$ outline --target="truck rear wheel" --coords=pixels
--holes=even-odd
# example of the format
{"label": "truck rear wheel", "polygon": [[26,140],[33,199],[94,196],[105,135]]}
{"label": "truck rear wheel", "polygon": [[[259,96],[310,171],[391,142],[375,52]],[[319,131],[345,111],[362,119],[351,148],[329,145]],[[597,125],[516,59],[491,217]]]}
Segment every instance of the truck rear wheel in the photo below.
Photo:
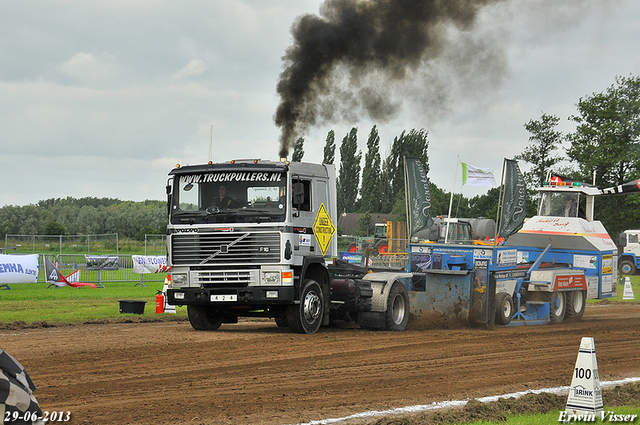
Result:
{"label": "truck rear wheel", "polygon": [[619,270],[621,274],[626,275],[632,275],[636,273],[636,269],[635,265],[632,261],[628,259],[625,259],[620,262],[619,266]]}
{"label": "truck rear wheel", "polygon": [[409,302],[409,298],[406,287],[398,282],[394,282],[389,294],[387,302],[387,308],[385,316],[385,330],[396,331],[403,331],[406,329],[409,319],[410,306]]}
{"label": "truck rear wheel", "polygon": [[191,325],[195,330],[215,330],[219,329],[222,323],[222,315],[218,313],[215,309],[209,306],[187,305],[188,318]]}
{"label": "truck rear wheel", "polygon": [[565,317],[573,319],[581,319],[584,313],[586,304],[586,291],[573,291],[565,294],[566,300],[566,312]]}
{"label": "truck rear wheel", "polygon": [[507,325],[510,323],[514,313],[514,306],[513,299],[511,295],[505,292],[501,292],[496,295],[496,323],[503,325]]}
{"label": "truck rear wheel", "polygon": [[325,298],[320,286],[315,280],[307,279],[304,283],[300,296],[300,303],[288,306],[286,315],[289,328],[294,332],[299,333],[313,334],[320,328],[323,318],[325,310]]}

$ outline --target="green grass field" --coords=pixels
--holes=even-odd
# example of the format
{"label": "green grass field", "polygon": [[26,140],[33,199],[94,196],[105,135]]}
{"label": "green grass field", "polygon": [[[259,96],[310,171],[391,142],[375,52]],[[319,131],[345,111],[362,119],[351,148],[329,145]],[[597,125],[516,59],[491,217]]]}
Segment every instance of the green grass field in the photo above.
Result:
{"label": "green grass field", "polygon": [[[104,282],[104,288],[95,289],[87,287],[75,288],[69,287],[49,288],[47,283],[10,284],[11,290],[0,289],[0,326],[19,321],[28,324],[45,322],[51,325],[64,324],[75,324],[100,321],[115,321],[132,317],[142,317],[146,320],[165,320],[169,314],[155,315],[155,294],[162,289],[163,282],[145,281],[145,286],[137,285],[133,282]],[[147,302],[143,315],[121,314],[119,310],[119,300],[138,300]],[[631,277],[636,302],[640,301],[640,276]],[[618,285],[617,297],[608,299],[608,301],[623,302],[635,302],[623,300],[624,285]],[[186,316],[186,307],[177,307],[177,316]],[[589,300],[588,303],[597,303],[603,300]]]}
{"label": "green grass field", "polygon": [[[0,289],[0,326],[6,326],[14,322],[24,322],[28,325],[45,322],[50,325],[73,324],[92,322],[125,320],[137,317],[147,320],[165,320],[169,318],[164,316],[186,316],[186,308],[178,307],[176,315],[170,314],[156,315],[155,310],[155,297],[158,290],[162,290],[163,282],[145,282],[145,286],[137,285],[133,282],[104,282],[104,288],[95,289],[88,287],[73,288],[66,286],[61,288],[49,287],[47,283],[10,284],[11,290]],[[143,315],[127,313],[120,313],[119,300],[129,300],[146,301],[145,309]]]}

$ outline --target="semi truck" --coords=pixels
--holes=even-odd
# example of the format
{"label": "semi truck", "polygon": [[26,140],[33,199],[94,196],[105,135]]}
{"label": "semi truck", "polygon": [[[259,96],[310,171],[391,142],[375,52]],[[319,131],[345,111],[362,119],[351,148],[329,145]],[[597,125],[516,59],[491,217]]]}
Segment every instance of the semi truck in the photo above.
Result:
{"label": "semi truck", "polygon": [[404,331],[409,318],[407,286],[396,281],[396,275],[372,274],[367,270],[331,259],[337,257],[335,169],[333,165],[254,159],[243,159],[198,165],[177,166],[170,172],[167,187],[169,222],[167,229],[168,263],[171,267],[167,296],[169,305],[186,305],[190,325],[197,330],[216,330],[224,323],[236,323],[239,317],[267,317],[275,319],[278,326],[287,327],[298,333],[315,333],[321,326],[340,319],[354,320],[364,327]]}
{"label": "semi truck", "polygon": [[267,317],[297,333],[314,333],[322,326],[337,320],[350,320],[365,328],[403,331],[411,317],[445,319],[476,325],[561,322],[565,317],[582,318],[587,298],[606,298],[616,295],[617,249],[600,222],[593,218],[593,197],[603,192],[586,185],[547,185],[540,189],[542,199],[538,213],[502,245],[470,244],[467,238],[452,241],[408,244],[409,262],[405,269],[360,267],[337,260],[335,170],[334,165],[253,159],[177,167],[170,171],[167,186],[169,221],[167,229],[168,263],[171,268],[167,293],[168,305],[186,305],[190,325],[197,330],[216,330],[224,323],[236,323],[239,317]]}
{"label": "semi truck", "polygon": [[633,275],[637,273],[638,269],[640,269],[640,230],[626,230],[618,235],[618,243],[622,250],[618,258],[618,264],[619,272],[624,275]]}

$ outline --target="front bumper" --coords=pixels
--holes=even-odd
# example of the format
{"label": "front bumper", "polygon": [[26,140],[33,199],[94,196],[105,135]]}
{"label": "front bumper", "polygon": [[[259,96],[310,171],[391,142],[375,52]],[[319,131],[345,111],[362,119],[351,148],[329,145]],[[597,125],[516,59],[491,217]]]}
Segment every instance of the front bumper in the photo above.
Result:
{"label": "front bumper", "polygon": [[171,305],[214,305],[222,307],[291,304],[294,299],[294,288],[281,286],[273,287],[259,286],[261,287],[227,288],[171,288],[167,290],[167,302]]}

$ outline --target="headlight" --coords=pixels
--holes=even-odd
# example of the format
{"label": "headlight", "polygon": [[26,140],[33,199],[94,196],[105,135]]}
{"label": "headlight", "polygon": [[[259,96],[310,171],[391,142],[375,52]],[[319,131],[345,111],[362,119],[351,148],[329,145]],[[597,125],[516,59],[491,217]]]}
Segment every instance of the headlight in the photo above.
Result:
{"label": "headlight", "polygon": [[171,280],[174,287],[186,286],[188,281],[187,276],[187,274],[172,274],[172,278]]}
{"label": "headlight", "polygon": [[263,275],[263,283],[266,285],[280,285],[281,283],[280,276],[280,272],[278,271],[274,271],[270,272],[264,272]]}

